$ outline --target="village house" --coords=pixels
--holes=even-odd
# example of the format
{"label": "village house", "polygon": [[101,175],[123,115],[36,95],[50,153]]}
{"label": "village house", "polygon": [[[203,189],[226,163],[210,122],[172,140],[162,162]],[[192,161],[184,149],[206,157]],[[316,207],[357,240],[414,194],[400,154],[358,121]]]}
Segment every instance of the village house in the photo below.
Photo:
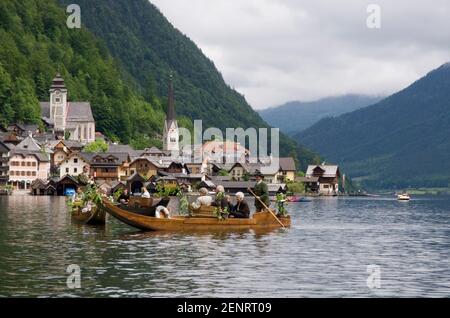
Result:
{"label": "village house", "polygon": [[124,153],[102,153],[88,154],[84,153],[83,157],[90,158],[89,162],[90,164],[90,176],[96,180],[111,181],[119,181],[127,179],[129,176],[129,170],[130,158],[128,154]]}
{"label": "village house", "polygon": [[273,183],[285,183],[291,181],[291,182],[295,181],[296,174],[297,170],[295,160],[291,157],[283,157],[279,158],[279,168],[278,172],[274,175]]}
{"label": "village house", "polygon": [[158,172],[160,166],[158,165],[157,167],[156,161],[150,160],[150,158],[148,157],[140,157],[135,159],[130,163],[129,167],[130,175],[133,176],[134,174],[138,174],[145,178],[145,180],[149,180],[152,176],[156,176]]}
{"label": "village house", "polygon": [[203,164],[205,163],[186,162],[185,165],[185,166],[189,173],[197,174],[204,173],[205,173],[207,169],[207,165]]}
{"label": "village house", "polygon": [[52,166],[58,166],[67,159],[67,157],[71,154],[71,150],[65,145],[64,141],[60,140],[56,140],[49,142],[45,145],[50,148],[53,152],[51,156],[51,162]]}
{"label": "village house", "polygon": [[32,182],[37,179],[48,179],[50,174],[50,154],[44,153],[40,145],[30,136],[25,139],[12,150],[10,154],[9,165],[10,172],[9,173],[9,182],[15,189],[26,190],[30,188]]}
{"label": "village house", "polygon": [[308,191],[317,193],[323,195],[339,195],[339,187],[340,171],[338,165],[321,165],[309,165],[305,177],[300,179],[300,181],[304,182],[306,186]]}
{"label": "village house", "polygon": [[249,180],[255,172],[261,168],[261,164],[254,163],[254,164],[250,163],[238,162],[239,163],[235,163],[229,171],[229,175],[233,178],[234,181],[249,181]]}
{"label": "village house", "polygon": [[91,169],[90,164],[90,160],[85,154],[81,153],[71,153],[66,159],[59,163],[60,178],[64,177],[65,175],[69,175],[75,177],[79,176],[79,175],[83,174],[87,176],[89,175]]}
{"label": "village house", "polygon": [[227,175],[232,168],[233,168],[234,164],[235,163],[221,163],[211,162],[213,163],[208,163],[207,167],[208,175],[213,176],[220,176],[221,173],[226,173]]}

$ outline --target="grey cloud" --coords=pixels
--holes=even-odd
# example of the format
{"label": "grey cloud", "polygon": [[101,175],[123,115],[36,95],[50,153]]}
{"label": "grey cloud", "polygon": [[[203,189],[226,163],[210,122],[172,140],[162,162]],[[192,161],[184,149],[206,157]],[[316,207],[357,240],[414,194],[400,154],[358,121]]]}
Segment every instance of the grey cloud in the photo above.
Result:
{"label": "grey cloud", "polygon": [[[421,0],[382,0],[362,1],[358,0],[332,1],[321,0],[311,1],[285,0],[151,0],[175,26],[190,37],[215,63],[228,83],[244,94],[254,108],[262,108],[293,100],[310,100],[337,94],[355,93],[379,95],[392,93],[406,86],[436,67],[450,60],[450,2],[446,0],[425,1]],[[382,9],[382,27],[379,31],[366,28],[366,9],[369,3],[378,3]]]}

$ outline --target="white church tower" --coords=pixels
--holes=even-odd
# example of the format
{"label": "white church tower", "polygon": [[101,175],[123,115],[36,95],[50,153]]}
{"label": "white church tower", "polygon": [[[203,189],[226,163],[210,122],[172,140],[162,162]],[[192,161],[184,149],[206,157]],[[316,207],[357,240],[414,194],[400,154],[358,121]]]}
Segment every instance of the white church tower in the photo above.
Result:
{"label": "white church tower", "polygon": [[66,127],[66,123],[68,108],[68,103],[67,98],[68,92],[64,81],[59,72],[53,80],[52,85],[50,89],[50,119],[54,122],[54,131],[65,131]]}
{"label": "white church tower", "polygon": [[171,74],[170,78],[167,113],[165,122],[163,138],[163,150],[172,152],[179,153],[179,130],[175,110],[174,99],[173,78]]}

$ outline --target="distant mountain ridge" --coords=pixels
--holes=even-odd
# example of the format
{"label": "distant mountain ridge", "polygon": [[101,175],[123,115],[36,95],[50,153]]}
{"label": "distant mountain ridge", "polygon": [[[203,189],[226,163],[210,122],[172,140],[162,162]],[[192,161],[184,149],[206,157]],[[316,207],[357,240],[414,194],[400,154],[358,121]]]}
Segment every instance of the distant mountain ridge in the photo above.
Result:
{"label": "distant mountain ridge", "polygon": [[273,107],[258,111],[262,118],[271,125],[279,128],[286,133],[292,135],[308,128],[323,118],[336,116],[362,108],[376,103],[380,101],[382,97],[352,94],[325,98],[315,101],[308,102],[294,101],[286,103],[280,106]]}
{"label": "distant mountain ridge", "polygon": [[295,136],[296,140],[325,156],[327,160],[340,164],[350,177],[369,188],[444,187],[450,187],[450,62],[429,73],[405,89],[387,98],[372,106],[333,118],[324,119],[311,127]]}

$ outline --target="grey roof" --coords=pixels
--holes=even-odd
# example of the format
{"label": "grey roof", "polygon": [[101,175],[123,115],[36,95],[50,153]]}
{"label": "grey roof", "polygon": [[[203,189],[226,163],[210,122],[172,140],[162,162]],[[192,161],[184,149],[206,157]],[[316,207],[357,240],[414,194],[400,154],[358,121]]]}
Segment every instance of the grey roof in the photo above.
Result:
{"label": "grey roof", "polygon": [[9,146],[8,145],[4,143],[0,140],[0,153],[6,153],[10,151],[11,150]]}
{"label": "grey roof", "polygon": [[193,174],[175,173],[168,173],[160,172],[161,175],[172,176],[176,178],[183,179],[201,179],[205,177],[205,175],[203,174]]}
{"label": "grey roof", "polygon": [[319,177],[298,177],[296,180],[299,182],[308,183],[313,182],[311,183],[315,183],[319,181]]}
{"label": "grey roof", "polygon": [[[68,102],[68,107],[67,122],[69,127],[71,123],[84,122],[95,122],[92,112],[91,106],[89,102]],[[40,102],[41,112],[41,117],[48,122],[50,122],[50,102]]]}
{"label": "grey roof", "polygon": [[249,181],[243,181],[237,182],[231,181],[233,182],[222,182],[221,184],[225,189],[230,188],[230,189],[237,188],[242,189],[253,188],[255,184],[255,182]]}
{"label": "grey roof", "polygon": [[279,158],[279,161],[280,169],[284,171],[296,171],[296,167],[295,160],[291,157],[286,157],[284,158]]}
{"label": "grey roof", "polygon": [[218,169],[223,170],[229,171],[233,168],[235,164],[233,163],[225,163],[227,164],[219,163],[211,163],[211,165],[216,166]]}
{"label": "grey roof", "polygon": [[129,182],[134,181],[139,181],[143,182],[147,181],[144,177],[137,172],[136,172],[126,180]]}
{"label": "grey roof", "polygon": [[68,105],[68,110],[67,121],[70,122],[94,122],[94,118],[92,112],[91,106],[89,102],[69,102]]}
{"label": "grey roof", "polygon": [[204,182],[203,180],[201,184],[203,184],[210,188],[215,188],[216,186],[214,182],[213,181],[205,180]]}
{"label": "grey roof", "polygon": [[17,145],[15,149],[17,150],[34,151],[41,151],[42,148],[41,147],[35,139],[29,136],[26,138]]}
{"label": "grey roof", "polygon": [[230,168],[230,172],[236,165],[241,165],[245,171],[249,173],[250,174],[254,174],[256,171],[261,169],[262,165],[259,163],[244,163],[240,162],[235,164]]}
{"label": "grey roof", "polygon": [[306,176],[309,177],[313,176],[314,170],[318,167],[323,170],[324,170],[323,177],[336,177],[339,173],[339,167],[336,165],[309,165],[306,174]]}
{"label": "grey roof", "polygon": [[[84,152],[79,154],[84,158],[92,165],[109,165],[107,166],[114,165],[120,165],[128,160],[129,156],[127,153],[113,153],[109,152],[105,153],[88,153]],[[116,162],[112,163],[106,162],[108,163],[94,163],[93,160],[96,157],[100,157],[105,159],[111,156],[112,156],[118,159]]]}
{"label": "grey roof", "polygon": [[113,181],[111,184],[111,186],[113,189],[119,186],[121,186],[126,187],[126,183],[125,183],[121,181]]}
{"label": "grey roof", "polygon": [[43,134],[35,135],[33,138],[41,144],[55,141],[55,136],[53,134],[49,133],[47,133]]}
{"label": "grey roof", "polygon": [[69,149],[76,148],[81,148],[79,149],[83,148],[83,144],[77,141],[71,140],[64,140],[63,142]]}
{"label": "grey roof", "polygon": [[211,181],[214,182],[221,182],[232,181],[232,176],[208,176]]}
{"label": "grey roof", "polygon": [[149,155],[154,154],[165,154],[165,152],[156,147],[150,147],[152,148],[148,148],[142,151],[142,153],[149,154]]}
{"label": "grey roof", "polygon": [[108,152],[113,153],[123,153],[130,154],[130,157],[133,153],[134,155],[135,150],[129,145],[123,145],[109,144]]}
{"label": "grey roof", "polygon": [[17,155],[19,155],[23,157],[30,156],[34,156],[41,162],[50,162],[50,160],[49,155],[38,151],[34,151],[16,150],[16,149],[11,152],[11,157]]}

